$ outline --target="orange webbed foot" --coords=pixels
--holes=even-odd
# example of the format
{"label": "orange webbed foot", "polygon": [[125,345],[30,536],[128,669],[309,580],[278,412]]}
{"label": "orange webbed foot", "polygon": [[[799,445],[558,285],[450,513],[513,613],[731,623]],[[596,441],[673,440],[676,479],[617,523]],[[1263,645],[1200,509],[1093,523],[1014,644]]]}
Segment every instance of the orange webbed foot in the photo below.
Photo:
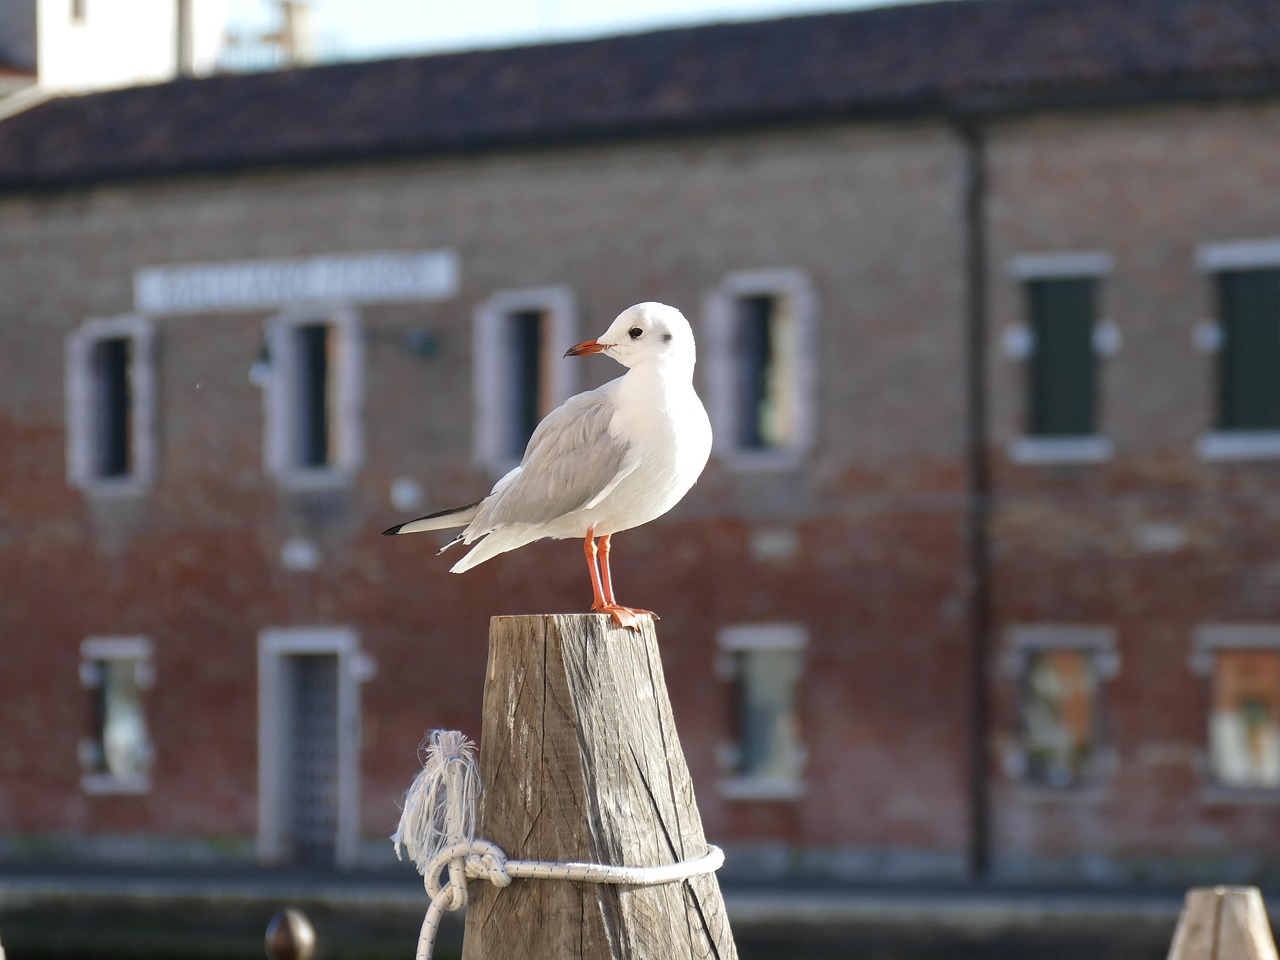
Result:
{"label": "orange webbed foot", "polygon": [[593,612],[605,613],[610,615],[618,625],[628,629],[640,629],[639,617],[647,615],[656,620],[661,618],[652,611],[643,609],[627,607],[615,604],[595,604],[592,608]]}

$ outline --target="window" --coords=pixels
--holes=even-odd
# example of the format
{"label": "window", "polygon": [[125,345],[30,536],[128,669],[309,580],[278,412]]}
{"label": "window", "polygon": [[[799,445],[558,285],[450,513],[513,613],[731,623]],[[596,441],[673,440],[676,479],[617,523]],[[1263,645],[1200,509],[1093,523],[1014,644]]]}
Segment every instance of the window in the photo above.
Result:
{"label": "window", "polygon": [[1199,441],[1200,453],[1208,459],[1280,458],[1280,240],[1206,245],[1200,251],[1199,264],[1212,275],[1217,314],[1216,321],[1203,327],[1198,338],[1202,346],[1216,354],[1216,394],[1213,430]]}
{"label": "window", "polygon": [[1219,785],[1236,788],[1280,788],[1280,650],[1220,650],[1215,653],[1212,674],[1209,725],[1209,753],[1212,776]]}
{"label": "window", "polygon": [[1280,269],[1219,272],[1216,278],[1222,333],[1218,371],[1218,428],[1222,430],[1280,430]]}
{"label": "window", "polygon": [[149,322],[138,316],[92,319],[68,337],[66,387],[68,481],[73,485],[94,493],[137,492],[147,487],[153,474],[154,390],[153,332]]}
{"label": "window", "polygon": [[267,428],[265,452],[269,471],[288,486],[328,485],[346,480],[358,467],[362,456],[360,428],[362,345],[358,320],[352,312],[326,314],[296,313],[273,318],[267,325],[267,372],[264,380]]}
{"label": "window", "polygon": [[812,391],[813,363],[811,344],[816,299],[806,276],[797,270],[744,271],[729,275],[708,299],[708,365],[710,372],[710,406],[717,446],[728,464],[739,466],[795,465],[811,446],[813,429]]}
{"label": "window", "polygon": [[1192,662],[1208,679],[1207,768],[1213,785],[1232,790],[1280,790],[1280,626],[1260,625],[1224,625],[1201,628],[1197,640],[1197,654]]}
{"label": "window", "polygon": [[89,691],[89,735],[79,744],[83,788],[89,793],[139,793],[149,790],[152,749],[147,727],[143,694],[153,683],[150,640],[140,637],[102,637],[86,639],[82,645],[81,681]]}
{"label": "window", "polygon": [[258,708],[258,854],[261,862],[348,867],[354,864],[359,850],[360,796],[361,684],[372,677],[377,665],[361,648],[358,634],[345,626],[264,629],[259,635],[258,658],[259,693]]}
{"label": "window", "polygon": [[1012,273],[1022,282],[1026,320],[1018,338],[1006,338],[1006,346],[1026,363],[1026,414],[1024,434],[1011,447],[1013,459],[1025,462],[1094,461],[1110,456],[1111,444],[1098,430],[1099,353],[1111,353],[1118,347],[1118,332],[1113,325],[1097,322],[1098,277],[1110,270],[1110,257],[1105,254],[1026,255],[1014,259]]}
{"label": "window", "polygon": [[1095,304],[1095,281],[1091,278],[1031,280],[1026,285],[1029,318],[1034,345],[1030,360],[1028,434],[1041,437],[1090,435],[1095,433],[1096,367],[1092,344]]}
{"label": "window", "polygon": [[547,352],[547,316],[544,310],[519,310],[509,314],[507,325],[512,337],[510,378],[511,392],[509,412],[509,428],[506,444],[507,455],[517,459],[521,457],[529,439],[541,420],[554,406],[548,391],[548,379],[543,372],[543,358]]}
{"label": "window", "polygon": [[499,475],[508,471],[521,460],[528,440],[541,419],[572,394],[576,380],[574,365],[562,356],[577,340],[577,316],[572,294],[562,287],[499,292],[480,305],[476,315],[474,353],[477,415],[475,440],[478,460]]}
{"label": "window", "polygon": [[1053,790],[1067,790],[1095,785],[1103,779],[1112,757],[1105,734],[1102,685],[1119,671],[1114,635],[1109,628],[1065,625],[1020,626],[1011,630],[1010,663],[1016,679],[1017,746],[1011,758],[1010,773],[1026,785]]}
{"label": "window", "polygon": [[1027,782],[1055,788],[1077,786],[1089,780],[1100,734],[1098,680],[1094,659],[1090,652],[1078,649],[1040,650],[1027,655],[1022,681],[1020,719],[1025,761],[1024,777]]}
{"label": "window", "polygon": [[729,739],[721,744],[721,764],[728,776],[720,782],[721,793],[732,799],[793,799],[802,792],[801,776],[806,756],[800,737],[796,692],[801,677],[806,636],[801,628],[789,625],[731,626],[720,631],[720,674],[730,685]]}
{"label": "window", "polygon": [[1280,270],[1225,271],[1216,275],[1223,337],[1220,353],[1218,428],[1224,430],[1280,430]]}

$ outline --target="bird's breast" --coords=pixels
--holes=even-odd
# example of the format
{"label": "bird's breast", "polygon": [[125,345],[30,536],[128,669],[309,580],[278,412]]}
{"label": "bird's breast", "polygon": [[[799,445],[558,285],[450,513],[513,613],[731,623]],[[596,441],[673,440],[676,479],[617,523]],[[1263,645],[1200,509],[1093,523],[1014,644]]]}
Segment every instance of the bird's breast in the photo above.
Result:
{"label": "bird's breast", "polygon": [[705,467],[711,448],[711,428],[704,408],[690,385],[685,392],[670,392],[645,398],[648,402],[620,403],[610,429],[614,436],[627,445],[629,458],[634,457],[634,467],[605,500],[598,505],[599,516],[596,528],[598,533],[616,532],[648,522],[668,512],[691,488]]}

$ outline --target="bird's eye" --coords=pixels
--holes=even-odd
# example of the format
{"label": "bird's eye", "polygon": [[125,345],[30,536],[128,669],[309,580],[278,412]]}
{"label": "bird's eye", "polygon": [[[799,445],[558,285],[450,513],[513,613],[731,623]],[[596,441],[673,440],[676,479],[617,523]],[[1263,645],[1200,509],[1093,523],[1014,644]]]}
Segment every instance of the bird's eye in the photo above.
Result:
{"label": "bird's eye", "polygon": [[643,329],[637,326],[630,329],[629,331],[629,335],[633,340],[638,339],[643,335]]}

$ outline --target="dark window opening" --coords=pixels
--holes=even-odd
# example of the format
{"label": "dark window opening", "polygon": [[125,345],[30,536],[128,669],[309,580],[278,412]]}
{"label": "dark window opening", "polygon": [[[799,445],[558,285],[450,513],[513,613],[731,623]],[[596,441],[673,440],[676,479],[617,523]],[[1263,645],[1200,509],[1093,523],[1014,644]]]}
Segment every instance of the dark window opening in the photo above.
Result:
{"label": "dark window opening", "polygon": [[777,379],[773,346],[776,302],[772,296],[752,296],[739,299],[737,333],[739,365],[738,427],[736,441],[740,447],[758,450],[777,447],[779,438],[774,427]]}
{"label": "dark window opening", "polygon": [[1218,275],[1218,290],[1224,341],[1219,356],[1219,428],[1225,430],[1280,430],[1280,270],[1227,271]]}
{"label": "dark window opening", "polygon": [[91,414],[94,422],[92,464],[94,475],[100,478],[120,478],[130,475],[132,464],[132,418],[133,398],[131,376],[132,341],[126,337],[99,340],[93,344],[90,361],[93,394]]}
{"label": "dark window opening", "polygon": [[298,465],[304,467],[325,467],[331,464],[333,452],[334,402],[331,327],[327,323],[301,325],[294,330],[297,364],[297,425],[296,452]]}
{"label": "dark window opening", "polygon": [[512,348],[509,371],[510,401],[506,454],[513,459],[521,459],[529,439],[547,410],[544,394],[546,387],[542,361],[546,316],[541,310],[520,310],[509,315],[508,326]]}
{"label": "dark window opening", "polygon": [[1096,360],[1093,342],[1095,307],[1095,282],[1090,278],[1034,280],[1027,284],[1028,307],[1034,342],[1029,374],[1029,430],[1031,435],[1042,437],[1091,435],[1096,432]]}

